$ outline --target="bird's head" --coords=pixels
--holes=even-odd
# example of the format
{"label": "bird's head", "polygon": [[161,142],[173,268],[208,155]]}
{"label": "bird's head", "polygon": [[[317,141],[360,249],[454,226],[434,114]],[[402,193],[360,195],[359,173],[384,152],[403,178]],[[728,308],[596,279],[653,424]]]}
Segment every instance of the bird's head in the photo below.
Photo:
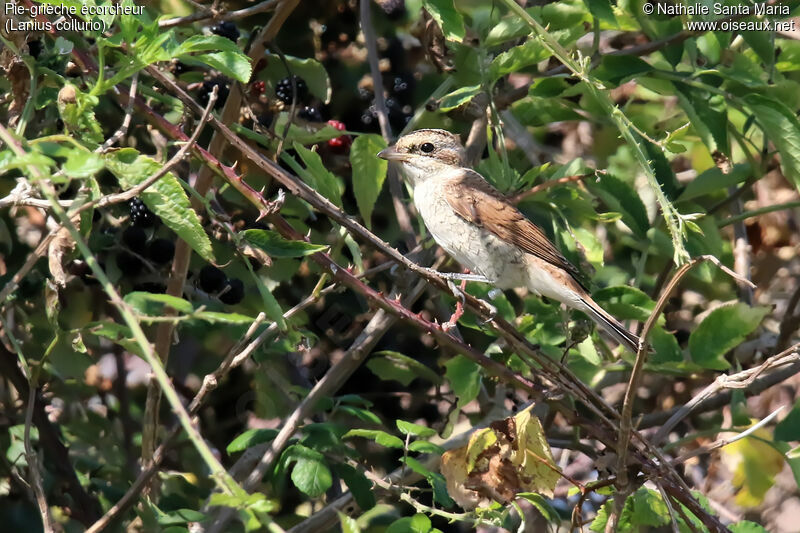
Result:
{"label": "bird's head", "polygon": [[442,129],[420,129],[399,138],[395,144],[381,151],[378,156],[389,161],[398,163],[404,176],[415,184],[423,181],[434,173],[441,171],[465,166],[466,162],[465,151],[458,136]]}

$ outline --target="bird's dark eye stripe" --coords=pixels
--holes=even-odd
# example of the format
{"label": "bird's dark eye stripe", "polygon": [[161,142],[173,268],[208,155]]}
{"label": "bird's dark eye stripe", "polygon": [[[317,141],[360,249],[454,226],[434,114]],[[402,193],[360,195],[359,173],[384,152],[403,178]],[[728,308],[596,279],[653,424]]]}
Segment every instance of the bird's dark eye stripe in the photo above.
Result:
{"label": "bird's dark eye stripe", "polygon": [[425,153],[431,153],[435,148],[433,144],[429,142],[425,142],[427,143],[423,143],[420,147],[420,150]]}

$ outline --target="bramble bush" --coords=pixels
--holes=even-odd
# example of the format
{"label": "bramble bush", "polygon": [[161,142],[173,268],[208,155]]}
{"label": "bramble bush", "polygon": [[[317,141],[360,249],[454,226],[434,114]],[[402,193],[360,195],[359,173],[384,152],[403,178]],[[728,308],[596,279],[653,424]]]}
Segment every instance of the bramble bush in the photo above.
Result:
{"label": "bramble bush", "polygon": [[[13,531],[247,531],[424,533],[438,531],[792,531],[800,466],[798,214],[800,178],[800,42],[795,24],[799,1],[757,3],[771,15],[737,14],[660,14],[657,4],[634,1],[393,0],[152,2],[98,15],[81,14],[81,6],[112,6],[108,1],[25,2],[3,14],[0,147],[0,398],[2,404],[0,514]],[[461,135],[474,167],[539,226],[588,280],[595,301],[647,340],[634,355],[598,333],[586,316],[535,295],[468,283],[457,328],[441,327],[461,301],[430,268],[457,272],[461,268],[430,239],[397,172],[375,155],[405,132],[440,127]],[[69,19],[100,30],[71,31],[56,24],[55,13],[30,16],[33,5],[76,9]],[[771,30],[725,32],[732,24],[767,21]]]}

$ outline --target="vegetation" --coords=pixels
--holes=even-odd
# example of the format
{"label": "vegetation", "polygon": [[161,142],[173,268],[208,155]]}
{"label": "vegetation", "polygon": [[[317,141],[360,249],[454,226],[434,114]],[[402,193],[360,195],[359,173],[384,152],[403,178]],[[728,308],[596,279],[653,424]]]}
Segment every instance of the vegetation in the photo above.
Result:
{"label": "vegetation", "polygon": [[[790,23],[800,2],[760,2],[747,12],[661,14],[641,0],[533,2],[506,0],[269,0],[206,5],[189,2],[118,3],[66,1],[31,17],[30,7],[5,13],[0,141],[0,448],[0,515],[13,531],[326,531],[403,533],[445,531],[791,531],[799,478],[800,262],[797,235],[800,177],[800,41]],[[461,134],[474,166],[542,229],[585,277],[597,302],[647,341],[633,354],[598,333],[586,316],[534,295],[469,282],[462,299],[435,272],[461,269],[430,240],[400,178],[377,154],[400,135],[418,128],[442,128]],[[89,25],[64,28],[54,7]],[[441,327],[462,304],[465,311],[455,328]],[[51,26],[10,32],[31,20]],[[769,19],[770,30],[743,31]]]}

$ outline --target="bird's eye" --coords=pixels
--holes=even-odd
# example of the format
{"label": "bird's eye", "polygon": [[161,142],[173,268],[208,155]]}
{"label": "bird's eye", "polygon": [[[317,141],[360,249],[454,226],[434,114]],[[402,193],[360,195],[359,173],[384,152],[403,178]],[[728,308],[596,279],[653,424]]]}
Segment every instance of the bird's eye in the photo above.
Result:
{"label": "bird's eye", "polygon": [[424,143],[420,146],[420,150],[425,153],[430,153],[434,151],[435,147],[432,143],[428,142],[425,143]]}

